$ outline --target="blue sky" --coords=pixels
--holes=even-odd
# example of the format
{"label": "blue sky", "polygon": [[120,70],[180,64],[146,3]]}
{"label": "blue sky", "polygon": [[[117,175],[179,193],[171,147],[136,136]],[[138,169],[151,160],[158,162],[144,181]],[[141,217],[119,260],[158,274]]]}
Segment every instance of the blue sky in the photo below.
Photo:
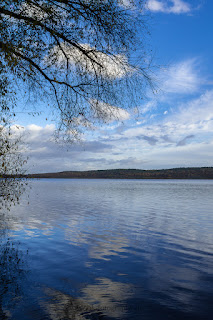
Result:
{"label": "blue sky", "polygon": [[[69,170],[79,170],[123,168],[157,169],[164,168],[198,166],[212,166],[213,152],[213,59],[212,22],[213,2],[209,0],[174,0],[170,1],[156,0],[148,0],[148,6],[151,17],[151,36],[150,41],[155,57],[155,63],[161,66],[156,72],[156,77],[158,88],[158,94],[154,95],[148,90],[146,94],[147,98],[142,105],[138,106],[140,113],[139,117],[134,109],[127,112],[120,112],[120,122],[111,122],[85,134],[79,144],[75,144],[68,147],[57,145],[54,140],[54,125],[49,114],[46,122],[43,116],[31,118],[19,113],[16,123],[23,126],[22,131],[26,144],[23,152],[29,156],[28,170],[32,172],[47,172]],[[37,110],[42,110],[43,104],[35,106]]]}

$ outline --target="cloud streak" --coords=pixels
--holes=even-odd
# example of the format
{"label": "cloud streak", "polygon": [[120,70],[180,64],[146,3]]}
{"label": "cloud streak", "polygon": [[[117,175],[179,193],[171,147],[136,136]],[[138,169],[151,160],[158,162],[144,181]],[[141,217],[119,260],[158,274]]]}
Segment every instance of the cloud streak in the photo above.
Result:
{"label": "cloud streak", "polygon": [[189,135],[187,136],[181,140],[177,143],[177,146],[185,146],[187,143],[188,139],[191,139],[195,137],[194,135]]}
{"label": "cloud streak", "polygon": [[85,170],[119,168],[139,168],[144,169],[177,167],[190,166],[212,166],[213,150],[213,90],[207,92],[199,97],[181,105],[173,114],[165,115],[165,119],[151,124],[125,125],[123,130],[117,130],[101,132],[92,136],[87,136],[85,141],[80,144],[74,144],[67,149],[56,144],[53,138],[54,126],[47,126],[43,128],[35,125],[31,125],[23,129],[23,133],[25,137],[25,142],[23,152],[30,157],[29,164],[29,172],[49,172],[69,170]]}
{"label": "cloud streak", "polygon": [[[128,112],[118,108],[100,103],[95,105],[106,111],[105,119],[108,124],[98,128],[94,131],[85,131],[84,140],[67,147],[55,143],[54,136],[55,125],[49,125],[42,127],[31,124],[24,128],[13,127],[13,133],[22,134],[24,140],[22,152],[29,157],[29,172],[52,172],[70,170],[91,170],[98,169],[131,168],[152,169],[191,166],[212,166],[213,152],[213,90],[207,90],[205,81],[197,71],[197,59],[192,59],[174,64],[160,75],[162,90],[158,97],[150,96],[148,101],[141,107],[141,112],[137,122],[133,120]],[[125,124],[119,123],[115,120],[125,120]]]}
{"label": "cloud streak", "polygon": [[202,78],[197,72],[197,68],[199,63],[196,59],[189,59],[172,65],[168,68],[163,71],[159,76],[162,85],[161,87],[163,92],[174,94],[192,94],[196,92],[204,80]]}
{"label": "cloud streak", "polygon": [[147,4],[148,9],[151,11],[156,12],[160,12],[170,14],[168,13],[179,14],[189,13],[192,11],[192,7],[191,6],[188,2],[181,0],[170,0],[172,1],[164,0],[149,0]]}

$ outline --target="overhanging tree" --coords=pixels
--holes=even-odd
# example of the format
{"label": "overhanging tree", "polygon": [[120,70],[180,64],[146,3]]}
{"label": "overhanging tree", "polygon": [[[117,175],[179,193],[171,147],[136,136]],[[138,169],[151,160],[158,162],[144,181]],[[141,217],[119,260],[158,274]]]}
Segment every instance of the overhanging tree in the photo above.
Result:
{"label": "overhanging tree", "polygon": [[[0,118],[0,212],[3,207],[9,209],[11,205],[19,201],[20,196],[24,190],[26,185],[26,180],[20,177],[25,173],[24,169],[24,165],[26,161],[23,157],[20,151],[20,140],[21,136],[17,133],[11,132],[10,121],[7,117],[9,115],[4,113],[3,118]],[[18,175],[19,179],[15,179]]]}
{"label": "overhanging tree", "polygon": [[8,77],[0,61],[0,129],[0,212],[3,207],[9,209],[11,205],[17,202],[26,185],[24,179],[15,179],[15,177],[24,174],[24,170],[23,166],[27,160],[22,157],[22,155],[20,148],[21,137],[18,128],[14,131],[15,127],[11,127],[11,124],[13,124],[14,112],[13,114],[14,101],[13,92],[11,87],[8,81]]}
{"label": "overhanging tree", "polygon": [[0,58],[2,62],[2,72],[7,75],[7,81],[12,85],[20,87],[38,97],[42,96],[50,104],[54,105],[60,114],[59,129],[65,129],[70,135],[75,135],[79,126],[85,127],[97,121],[107,121],[118,118],[121,110],[138,103],[139,99],[143,98],[144,86],[151,83],[150,76],[150,59],[144,48],[144,39],[147,32],[145,21],[146,19],[143,13],[145,0],[12,0],[2,0],[0,6]]}

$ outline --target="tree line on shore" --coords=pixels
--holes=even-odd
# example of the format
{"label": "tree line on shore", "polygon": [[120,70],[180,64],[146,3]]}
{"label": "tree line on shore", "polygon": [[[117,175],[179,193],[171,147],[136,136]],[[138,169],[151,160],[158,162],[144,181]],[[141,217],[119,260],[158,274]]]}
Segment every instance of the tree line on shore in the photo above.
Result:
{"label": "tree line on shore", "polygon": [[151,170],[129,169],[122,169],[102,170],[80,171],[66,171],[62,172],[50,173],[30,174],[25,177],[30,178],[65,178],[67,179],[72,178],[105,179],[213,179],[213,167],[196,167],[192,168],[175,168],[171,169]]}

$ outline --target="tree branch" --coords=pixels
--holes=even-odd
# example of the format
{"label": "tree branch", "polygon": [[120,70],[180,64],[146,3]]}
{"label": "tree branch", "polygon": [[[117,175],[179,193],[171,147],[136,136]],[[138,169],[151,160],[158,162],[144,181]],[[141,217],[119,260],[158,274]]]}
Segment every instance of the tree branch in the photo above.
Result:
{"label": "tree branch", "polygon": [[9,11],[10,10],[5,9],[2,7],[0,7],[0,13],[2,13],[8,16],[15,18],[19,20],[23,20],[35,25],[39,26],[48,32],[54,37],[54,35],[60,38],[71,45],[76,48],[86,56],[87,58],[100,67],[103,68],[103,67],[100,63],[93,59],[91,57],[88,53],[81,45],[74,42],[69,39],[61,33],[47,26],[40,21],[37,20],[31,17],[25,16],[24,15]]}

